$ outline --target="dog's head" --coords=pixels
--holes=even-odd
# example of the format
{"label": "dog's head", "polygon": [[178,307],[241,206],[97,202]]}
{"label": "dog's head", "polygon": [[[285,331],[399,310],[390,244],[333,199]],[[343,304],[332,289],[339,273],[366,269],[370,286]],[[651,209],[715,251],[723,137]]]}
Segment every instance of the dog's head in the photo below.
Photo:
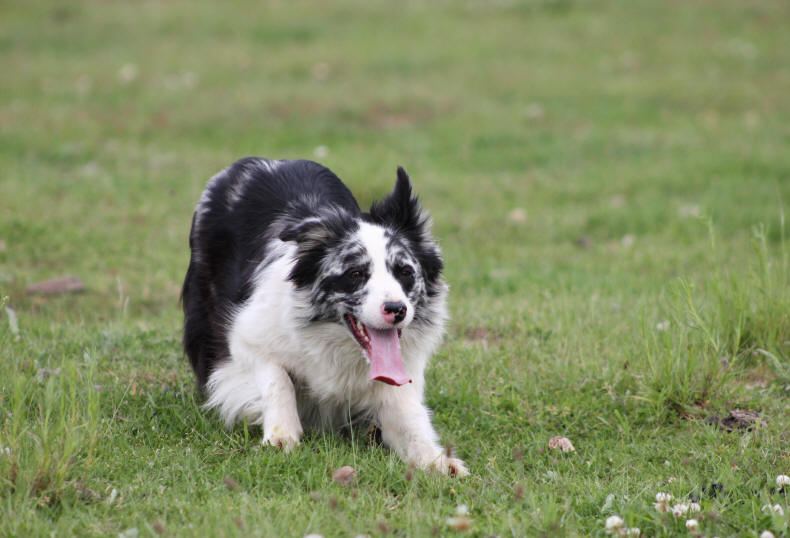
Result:
{"label": "dog's head", "polygon": [[360,346],[371,365],[371,378],[398,385],[409,382],[400,358],[400,336],[404,330],[418,330],[420,325],[433,323],[430,317],[436,314],[432,302],[439,300],[445,285],[440,278],[443,266],[440,251],[430,234],[428,220],[412,190],[409,177],[403,168],[399,168],[394,191],[383,200],[373,203],[368,213],[356,217],[339,208],[333,207],[304,212],[310,215],[287,223],[279,236],[281,240],[297,242],[297,254],[289,278],[298,288],[310,292],[311,322],[335,322],[343,325]]}

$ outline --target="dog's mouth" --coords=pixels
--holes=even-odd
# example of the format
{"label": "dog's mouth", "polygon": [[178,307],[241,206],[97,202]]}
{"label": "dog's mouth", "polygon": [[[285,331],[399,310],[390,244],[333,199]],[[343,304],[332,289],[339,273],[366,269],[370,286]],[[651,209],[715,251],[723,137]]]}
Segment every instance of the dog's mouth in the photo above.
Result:
{"label": "dog's mouth", "polygon": [[346,321],[350,331],[363,350],[370,363],[370,379],[398,386],[403,385],[412,381],[406,373],[403,365],[400,344],[401,330],[395,328],[382,330],[366,326],[350,314],[346,314]]}

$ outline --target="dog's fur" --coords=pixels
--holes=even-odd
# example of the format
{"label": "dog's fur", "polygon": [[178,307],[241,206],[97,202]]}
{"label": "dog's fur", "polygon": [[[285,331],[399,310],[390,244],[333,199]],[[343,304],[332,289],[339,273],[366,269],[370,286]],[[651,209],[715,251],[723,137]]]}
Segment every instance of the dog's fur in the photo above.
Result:
{"label": "dog's fur", "polygon": [[[191,257],[182,292],[184,315],[184,345],[209,408],[216,408],[228,426],[241,417],[263,427],[263,442],[289,450],[299,443],[304,427],[335,430],[361,421],[379,426],[383,441],[409,464],[459,476],[469,474],[464,463],[441,448],[423,400],[425,366],[444,333],[446,286],[441,277],[442,259],[405,171],[399,167],[394,191],[363,213],[348,188],[328,169],[311,161],[279,161],[247,157],[212,177],[195,209],[190,236]],[[387,335],[388,354],[397,345],[396,328],[403,360],[400,381],[381,377],[390,383],[410,381],[398,387],[372,379],[370,332]]]}

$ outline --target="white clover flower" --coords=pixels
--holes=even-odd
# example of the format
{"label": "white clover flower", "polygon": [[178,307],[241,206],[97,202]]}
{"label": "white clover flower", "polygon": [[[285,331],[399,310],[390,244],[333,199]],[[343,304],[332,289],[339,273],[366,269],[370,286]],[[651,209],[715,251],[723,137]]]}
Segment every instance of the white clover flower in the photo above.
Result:
{"label": "white clover flower", "polygon": [[667,503],[673,499],[672,495],[667,493],[660,492],[656,494],[655,498],[657,502],[660,502]]}
{"label": "white clover flower", "polygon": [[688,512],[689,508],[687,504],[685,504],[680,503],[675,505],[672,509],[673,516],[677,518],[678,517],[680,517],[684,515]]}
{"label": "white clover flower", "polygon": [[641,532],[641,530],[637,527],[630,527],[632,528],[627,528],[625,534],[627,536],[640,536]]}
{"label": "white clover flower", "polygon": [[790,485],[790,476],[785,475],[781,474],[783,475],[778,475],[776,478],[776,485],[780,487]]}
{"label": "white clover flower", "polygon": [[694,513],[698,513],[701,511],[701,507],[699,503],[693,502],[692,501],[689,505],[689,512]]}
{"label": "white clover flower", "polygon": [[460,516],[449,517],[446,522],[448,526],[457,531],[466,531],[470,529],[472,524],[472,519],[465,515],[458,515]]}
{"label": "white clover flower", "polygon": [[775,536],[771,531],[767,530],[764,530],[759,536],[759,538],[775,538]]}
{"label": "white clover flower", "polygon": [[780,515],[784,515],[784,511],[781,505],[777,504],[773,505],[768,504],[764,504],[761,509],[762,512],[767,514],[772,513]]}
{"label": "white clover flower", "polygon": [[622,528],[624,524],[624,520],[620,517],[616,515],[612,515],[606,519],[605,526],[606,530],[611,532],[612,531]]}
{"label": "white clover flower", "polygon": [[122,83],[127,84],[133,81],[138,77],[139,71],[136,65],[129,63],[127,63],[120,68],[118,72],[118,78]]}
{"label": "white clover flower", "polygon": [[656,502],[658,503],[654,503],[654,507],[658,512],[663,513],[668,512],[669,510],[668,506],[666,503],[660,502]]}
{"label": "white clover flower", "polygon": [[695,519],[688,519],[685,524],[687,529],[692,532],[694,532],[698,530],[698,521]]}

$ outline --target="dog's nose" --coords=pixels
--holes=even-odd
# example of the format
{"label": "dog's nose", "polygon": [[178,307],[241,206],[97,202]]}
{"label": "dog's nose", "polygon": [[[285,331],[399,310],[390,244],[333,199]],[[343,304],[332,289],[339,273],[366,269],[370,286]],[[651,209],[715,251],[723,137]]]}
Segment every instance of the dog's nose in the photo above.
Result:
{"label": "dog's nose", "polygon": [[405,319],[407,312],[407,308],[406,304],[400,301],[394,302],[385,302],[382,307],[383,312],[385,319],[391,323],[398,323]]}

